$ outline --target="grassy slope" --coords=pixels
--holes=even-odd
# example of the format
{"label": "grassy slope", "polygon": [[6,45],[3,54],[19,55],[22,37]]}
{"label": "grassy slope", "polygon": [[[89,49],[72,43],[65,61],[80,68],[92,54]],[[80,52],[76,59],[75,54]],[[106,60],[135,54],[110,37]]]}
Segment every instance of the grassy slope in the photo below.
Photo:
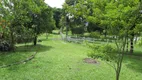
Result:
{"label": "grassy slope", "polygon": [[[11,53],[7,55],[1,55],[0,60],[1,60],[0,64],[7,64],[14,61],[23,59],[32,54],[36,49],[38,52],[38,53],[34,59],[25,64],[22,64],[13,66],[6,68],[0,68],[0,80],[115,80],[115,74],[112,68],[104,62],[102,61],[101,60],[99,64],[88,64],[83,62],[83,58],[87,58],[87,52],[88,48],[84,45],[75,44],[71,43],[66,43],[62,41],[55,40],[51,40],[49,37],[49,40],[43,40],[45,41],[38,43],[41,44],[36,47],[30,46],[30,48],[28,47],[23,47],[23,45],[18,45],[16,53]],[[121,80],[141,80],[142,78],[142,57],[126,56],[124,62],[123,69],[121,75]],[[41,37],[41,39],[44,39],[44,37]],[[54,38],[54,36],[50,36],[53,38]]]}

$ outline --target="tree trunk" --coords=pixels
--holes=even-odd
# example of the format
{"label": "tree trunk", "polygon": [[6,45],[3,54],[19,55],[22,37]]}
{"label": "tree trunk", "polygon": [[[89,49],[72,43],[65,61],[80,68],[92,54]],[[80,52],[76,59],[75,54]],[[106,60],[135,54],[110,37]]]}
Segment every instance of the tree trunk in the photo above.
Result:
{"label": "tree trunk", "polygon": [[68,33],[68,25],[66,25],[66,39],[67,41]]}
{"label": "tree trunk", "polygon": [[122,50],[120,54],[119,52],[119,56],[116,69],[116,80],[119,80],[120,75],[122,66],[122,64],[124,56],[126,46],[127,42],[127,38],[125,38],[122,48],[123,49],[119,49]]}
{"label": "tree trunk", "polygon": [[64,36],[62,32],[63,32],[62,26],[60,29],[60,35],[62,39],[63,40],[64,40]]}
{"label": "tree trunk", "polygon": [[133,36],[130,40],[130,54],[133,54],[134,44],[133,42],[134,38]]}
{"label": "tree trunk", "polygon": [[46,31],[46,39],[48,39],[48,31]]}
{"label": "tree trunk", "polygon": [[[132,33],[129,35],[131,35],[130,42],[130,54],[133,54],[134,42],[134,35],[135,37],[134,31],[135,25],[136,27],[135,22],[134,24],[131,28],[130,30],[132,30]],[[138,18],[138,17],[137,16],[137,18]],[[136,21],[136,20],[135,19],[135,21]]]}
{"label": "tree trunk", "polygon": [[127,38],[126,45],[126,51],[128,54],[128,49],[129,45],[128,40]]}
{"label": "tree trunk", "polygon": [[35,25],[34,34],[34,41],[33,42],[35,47],[37,44],[37,36],[39,32],[38,31],[38,27],[40,25],[37,25],[36,27]]}
{"label": "tree trunk", "polygon": [[120,52],[119,57],[120,57],[117,63],[116,76],[116,80],[119,80],[121,70],[122,66],[122,65],[124,54],[125,50],[124,52],[125,48],[125,46],[122,47],[124,47],[122,53],[122,55]]}
{"label": "tree trunk", "polygon": [[10,43],[11,47],[10,45],[12,51],[14,51],[14,43],[15,45],[14,38],[13,31],[11,27],[10,28],[10,34],[11,38]]}
{"label": "tree trunk", "polygon": [[37,35],[35,35],[34,40],[34,46],[38,45],[37,44]]}
{"label": "tree trunk", "polygon": [[116,76],[116,80],[119,80],[121,70],[123,58],[123,52],[121,56],[121,54],[119,54],[120,56],[118,57],[120,57],[117,63]]}
{"label": "tree trunk", "polygon": [[104,37],[105,35],[105,39],[107,37],[107,33],[105,29]]}
{"label": "tree trunk", "polygon": [[120,73],[116,72],[116,80],[119,80],[119,77]]}

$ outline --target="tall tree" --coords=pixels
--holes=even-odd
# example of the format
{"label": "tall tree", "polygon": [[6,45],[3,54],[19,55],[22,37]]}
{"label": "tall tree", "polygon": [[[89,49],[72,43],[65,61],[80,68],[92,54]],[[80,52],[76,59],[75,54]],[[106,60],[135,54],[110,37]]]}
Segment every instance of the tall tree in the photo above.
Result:
{"label": "tall tree", "polygon": [[[52,26],[46,23],[51,22],[53,21],[51,17],[54,17],[51,15],[53,15],[51,11],[48,6],[47,6],[43,0],[25,0],[27,1],[23,0],[2,0],[1,3],[3,12],[1,13],[5,19],[6,19],[8,23],[9,23],[11,24],[7,25],[9,30],[9,36],[11,37],[10,40],[11,45],[14,49],[15,39],[16,35],[19,34],[17,35],[22,35],[23,31],[24,31],[25,34],[27,29],[28,30],[33,32],[30,32],[35,35],[33,35],[34,37],[34,45],[36,45],[38,33],[39,34],[43,32],[46,32],[44,31],[50,27],[48,26]],[[26,30],[22,30],[25,29],[26,29]],[[46,17],[43,17],[44,16]]]}
{"label": "tall tree", "polygon": [[[77,31],[78,29],[83,30],[85,30],[81,28],[85,28],[85,21],[86,23],[85,15],[88,14],[87,6],[86,5],[86,1],[82,0],[78,1],[80,0],[74,0],[70,1],[72,0],[67,0],[65,4],[64,3],[63,8],[65,11],[65,16],[66,14],[65,18],[66,16],[67,27],[66,27],[68,31],[68,28],[70,28],[73,34],[74,30]],[[80,31],[83,32],[85,31]]]}
{"label": "tall tree", "polygon": [[[114,58],[115,56],[113,55],[112,57],[110,54],[106,55],[112,59],[109,60],[114,59],[115,66],[113,68],[115,69],[116,75],[116,80],[119,80],[120,73],[121,71],[122,63],[126,48],[126,43],[129,42],[131,43],[131,47],[130,52],[131,54],[133,51],[133,42],[135,34],[139,33],[139,27],[141,26],[135,26],[140,24],[142,20],[140,19],[141,15],[139,11],[141,10],[141,2],[138,0],[102,0],[86,0],[86,2],[81,0],[75,5],[75,10],[74,12],[71,5],[71,7],[68,7],[67,5],[68,10],[70,10],[72,9],[72,11],[69,12],[72,13],[76,13],[73,15],[78,16],[79,14],[84,15],[83,17],[88,21],[93,23],[97,23],[101,27],[106,30],[108,35],[110,36],[114,36],[114,40],[116,44],[117,54],[116,53],[116,58]],[[83,8],[82,6],[86,7],[87,8],[84,12],[82,9]],[[89,5],[92,7],[87,7],[85,6]],[[85,3],[87,5],[82,5]],[[127,39],[131,39],[130,41]],[[114,54],[113,51],[112,53]],[[91,12],[91,16],[90,14]],[[105,51],[104,53],[106,53]],[[110,53],[109,51],[108,53]],[[80,7],[77,7],[78,6]]]}
{"label": "tall tree", "polygon": [[60,29],[62,27],[59,25],[62,14],[62,9],[58,8],[53,8],[53,14],[54,12],[53,17],[54,19],[56,24],[56,28]]}

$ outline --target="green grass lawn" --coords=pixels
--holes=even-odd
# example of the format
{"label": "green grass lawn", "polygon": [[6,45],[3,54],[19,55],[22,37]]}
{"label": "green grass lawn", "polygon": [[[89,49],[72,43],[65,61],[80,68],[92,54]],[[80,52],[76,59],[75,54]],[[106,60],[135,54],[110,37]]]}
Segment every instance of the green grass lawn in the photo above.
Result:
{"label": "green grass lawn", "polygon": [[[0,65],[9,64],[13,62],[18,61],[25,59],[36,51],[38,52],[34,59],[26,63],[21,64],[19,65],[15,65],[10,67],[4,68],[0,68],[0,80],[115,80],[115,73],[113,69],[107,64],[104,62],[106,61],[96,60],[100,62],[97,64],[92,64],[84,63],[83,59],[86,58],[87,58],[87,51],[89,50],[85,44],[81,44],[67,43],[57,39],[57,38],[61,37],[57,35],[50,35],[49,39],[48,40],[44,39],[46,38],[45,36],[41,36],[40,39],[44,41],[40,42],[39,42],[37,46],[32,46],[31,44],[27,44],[27,46],[26,46],[23,44],[18,44],[16,48],[16,52],[12,52],[3,54],[0,54]],[[134,56],[126,55],[124,59],[122,70],[120,77],[120,80],[142,80],[142,56]],[[138,52],[142,52],[142,50],[136,48],[140,51]]]}

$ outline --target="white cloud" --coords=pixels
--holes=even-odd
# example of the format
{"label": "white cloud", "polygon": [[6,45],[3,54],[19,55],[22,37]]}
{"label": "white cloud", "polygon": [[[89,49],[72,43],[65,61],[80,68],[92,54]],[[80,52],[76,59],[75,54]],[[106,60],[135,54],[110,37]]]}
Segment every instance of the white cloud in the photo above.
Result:
{"label": "white cloud", "polygon": [[45,1],[49,6],[58,8],[62,8],[62,6],[65,1],[66,0],[45,0]]}

